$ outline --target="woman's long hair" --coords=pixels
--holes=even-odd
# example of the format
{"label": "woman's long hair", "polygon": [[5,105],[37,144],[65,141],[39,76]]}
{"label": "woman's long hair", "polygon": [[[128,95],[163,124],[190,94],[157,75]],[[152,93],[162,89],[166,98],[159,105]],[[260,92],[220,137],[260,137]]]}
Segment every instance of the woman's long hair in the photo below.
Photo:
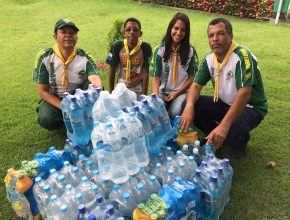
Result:
{"label": "woman's long hair", "polygon": [[171,46],[173,42],[171,35],[171,31],[177,20],[180,20],[184,22],[186,30],[185,31],[185,36],[180,43],[180,45],[179,52],[181,61],[181,65],[186,65],[187,60],[189,55],[190,49],[190,42],[189,44],[190,38],[190,21],[187,15],[183,13],[176,13],[170,22],[168,26],[167,31],[164,37],[163,38],[162,42],[165,46],[165,52],[163,57],[167,62],[169,58],[171,51]]}

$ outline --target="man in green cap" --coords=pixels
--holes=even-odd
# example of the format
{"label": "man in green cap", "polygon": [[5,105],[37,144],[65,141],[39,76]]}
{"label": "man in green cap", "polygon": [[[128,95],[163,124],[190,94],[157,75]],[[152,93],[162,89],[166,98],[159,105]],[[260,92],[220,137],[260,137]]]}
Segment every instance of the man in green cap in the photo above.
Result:
{"label": "man in green cap", "polygon": [[102,87],[102,82],[100,77],[98,74],[95,62],[89,54],[85,50],[75,47],[78,37],[77,35],[79,30],[77,26],[74,23],[67,19],[61,19],[56,22],[54,29],[54,37],[56,44],[51,48],[43,49],[39,51],[36,57],[32,75],[33,80],[37,83],[37,89],[40,96],[41,100],[37,108],[38,116],[38,121],[41,126],[49,130],[59,129],[64,126],[61,108],[61,101],[64,91],[74,95],[76,88],[86,89],[89,83],[96,87]]}

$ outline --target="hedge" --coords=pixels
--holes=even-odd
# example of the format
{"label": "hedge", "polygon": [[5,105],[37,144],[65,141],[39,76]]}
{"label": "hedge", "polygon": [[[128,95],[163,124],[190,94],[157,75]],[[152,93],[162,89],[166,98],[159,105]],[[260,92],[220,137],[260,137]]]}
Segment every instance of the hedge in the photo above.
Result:
{"label": "hedge", "polygon": [[241,17],[253,18],[270,17],[274,16],[273,10],[274,4],[274,0],[216,0],[135,0],[141,3],[150,3],[170,6],[182,8],[186,8],[196,10],[201,10],[206,12],[213,13],[229,15]]}

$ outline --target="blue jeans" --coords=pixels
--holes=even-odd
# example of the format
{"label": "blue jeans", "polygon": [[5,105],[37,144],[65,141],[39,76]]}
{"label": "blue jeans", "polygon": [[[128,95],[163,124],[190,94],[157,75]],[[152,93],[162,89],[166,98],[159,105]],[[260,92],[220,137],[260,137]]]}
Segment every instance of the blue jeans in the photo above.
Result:
{"label": "blue jeans", "polygon": [[176,116],[181,115],[183,110],[183,107],[186,101],[186,93],[184,93],[182,94],[175,98],[176,99],[170,102],[165,101],[165,98],[166,96],[162,94],[159,94],[159,96],[164,102],[166,108],[171,119],[172,121],[175,117]]}
{"label": "blue jeans", "polygon": [[[234,122],[230,128],[227,136],[223,144],[240,150],[245,150],[246,145],[250,138],[250,131],[259,125],[262,120],[262,116],[255,109],[247,106],[244,110]],[[230,106],[226,104],[219,100],[218,102],[213,102],[213,97],[209,96],[201,96],[195,105],[195,118],[194,122],[195,126],[205,133],[208,134],[220,123],[226,114],[230,107]]]}

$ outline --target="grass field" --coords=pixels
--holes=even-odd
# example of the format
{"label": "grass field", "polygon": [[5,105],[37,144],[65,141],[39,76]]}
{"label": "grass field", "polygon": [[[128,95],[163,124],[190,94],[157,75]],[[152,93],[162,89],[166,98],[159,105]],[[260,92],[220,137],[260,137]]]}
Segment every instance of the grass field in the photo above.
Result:
{"label": "grass field", "polygon": [[[36,121],[36,114],[35,109],[39,99],[36,89],[36,85],[31,79],[31,71],[36,53],[39,49],[52,46],[54,42],[52,37],[54,24],[60,18],[68,18],[74,21],[80,29],[78,47],[85,48],[98,60],[105,60],[107,53],[106,49],[107,45],[106,36],[116,18],[125,19],[130,16],[135,16],[141,20],[144,40],[150,42],[153,47],[159,43],[172,16],[182,9],[175,9],[136,3],[129,0],[91,0],[75,1],[65,0],[61,1],[37,0],[0,0],[0,50],[1,54],[0,63],[0,89],[0,132],[0,180],[4,179],[7,169],[19,165],[21,160],[32,159],[36,152],[45,152],[48,147],[54,145],[62,149],[65,138],[65,132],[51,132],[40,128]],[[290,59],[289,26],[262,22],[254,20],[247,20],[231,17],[227,17],[232,22],[234,30],[234,37],[237,42],[250,48],[257,57],[262,74],[266,93],[269,103],[269,113],[260,126],[253,131],[248,147],[247,158],[230,160],[234,170],[234,174],[229,205],[220,219],[290,219],[290,131],[289,127],[290,121]],[[189,15],[191,22],[191,40],[201,59],[209,50],[207,42],[206,29],[209,21],[218,16],[214,14],[205,14],[197,11],[181,10]],[[3,180],[0,186],[0,220],[17,219],[6,197]],[[278,166],[274,169],[267,169],[266,164],[272,160],[276,161]],[[224,157],[228,156],[227,150],[223,150],[220,154]],[[103,72],[103,78],[107,86],[107,78]],[[207,92],[213,93],[209,86]]]}

